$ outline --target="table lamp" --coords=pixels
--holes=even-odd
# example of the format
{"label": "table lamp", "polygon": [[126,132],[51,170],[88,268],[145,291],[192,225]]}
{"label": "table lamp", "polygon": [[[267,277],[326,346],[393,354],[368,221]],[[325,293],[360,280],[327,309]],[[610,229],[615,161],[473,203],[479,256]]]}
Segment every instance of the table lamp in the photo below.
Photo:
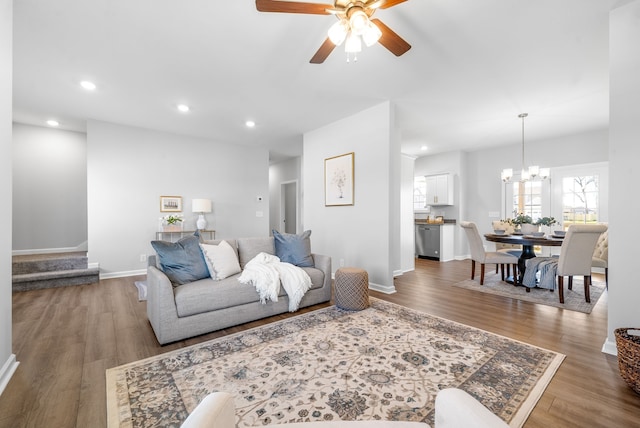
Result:
{"label": "table lamp", "polygon": [[199,213],[199,217],[196,224],[198,230],[202,230],[206,229],[207,223],[204,214],[212,212],[212,204],[211,200],[205,199],[192,199],[192,212]]}

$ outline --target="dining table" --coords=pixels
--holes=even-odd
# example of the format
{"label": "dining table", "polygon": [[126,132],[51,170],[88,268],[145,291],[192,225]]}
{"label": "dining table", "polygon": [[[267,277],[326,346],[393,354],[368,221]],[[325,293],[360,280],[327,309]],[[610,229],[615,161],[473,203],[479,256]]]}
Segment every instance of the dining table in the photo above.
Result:
{"label": "dining table", "polygon": [[[542,246],[557,247],[562,245],[564,236],[556,236],[552,234],[539,237],[530,235],[516,234],[503,234],[487,233],[484,236],[487,241],[501,243],[521,245],[522,251],[518,261],[518,278],[512,277],[507,281],[518,285],[522,285],[522,281],[526,268],[526,260],[536,257],[534,246]],[[526,291],[529,291],[528,286]]]}

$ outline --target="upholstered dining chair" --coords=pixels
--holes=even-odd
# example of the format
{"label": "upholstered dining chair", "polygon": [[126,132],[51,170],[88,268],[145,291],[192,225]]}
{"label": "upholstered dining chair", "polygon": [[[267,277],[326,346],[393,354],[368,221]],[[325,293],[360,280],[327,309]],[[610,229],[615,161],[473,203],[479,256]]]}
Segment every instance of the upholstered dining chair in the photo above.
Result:
{"label": "upholstered dining chair", "polygon": [[608,287],[608,230],[600,235],[597,242],[592,258],[592,267],[603,268],[605,273],[605,279],[607,289]]}
{"label": "upholstered dining chair", "polygon": [[560,250],[557,267],[559,302],[564,304],[564,276],[569,276],[569,289],[572,289],[572,276],[583,276],[584,280],[584,284],[585,302],[590,303],[591,270],[594,251],[600,235],[607,231],[607,225],[574,225],[569,226]]}
{"label": "upholstered dining chair", "polygon": [[513,266],[514,278],[517,278],[517,269],[518,257],[507,253],[499,252],[487,252],[484,247],[482,238],[474,222],[461,221],[460,225],[464,230],[468,240],[471,253],[472,264],[471,279],[473,280],[475,276],[475,265],[477,261],[481,265],[480,276],[480,285],[484,285],[485,264],[494,264],[501,265],[501,275],[503,282],[505,278],[504,269],[505,264]]}
{"label": "upholstered dining chair", "polygon": [[[520,258],[522,251],[522,246],[517,244],[501,243],[495,243],[495,247],[497,252],[501,252],[510,254]],[[515,230],[514,226],[508,222],[503,220],[493,220],[492,223],[493,230],[504,230],[506,234],[513,234]],[[507,265],[507,275],[510,275],[509,269],[511,265]],[[498,265],[496,265],[496,273],[498,273]],[[514,278],[516,273],[514,272]]]}

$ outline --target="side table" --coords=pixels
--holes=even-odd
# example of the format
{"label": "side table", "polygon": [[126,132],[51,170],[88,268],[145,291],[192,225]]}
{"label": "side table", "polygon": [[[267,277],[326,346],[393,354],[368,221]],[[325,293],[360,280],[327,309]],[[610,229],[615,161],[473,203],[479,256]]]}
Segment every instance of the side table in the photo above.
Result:
{"label": "side table", "polygon": [[[156,240],[161,240],[168,241],[172,242],[185,236],[192,235],[195,233],[195,230],[179,230],[175,231],[156,231]],[[212,240],[215,239],[215,230],[199,230],[199,232],[205,240],[208,233],[208,239]]]}
{"label": "side table", "polygon": [[335,280],[334,284],[335,294],[335,303],[338,308],[348,310],[362,310],[369,307],[368,280],[368,272],[362,269],[351,267],[344,267],[338,269],[335,274]]}

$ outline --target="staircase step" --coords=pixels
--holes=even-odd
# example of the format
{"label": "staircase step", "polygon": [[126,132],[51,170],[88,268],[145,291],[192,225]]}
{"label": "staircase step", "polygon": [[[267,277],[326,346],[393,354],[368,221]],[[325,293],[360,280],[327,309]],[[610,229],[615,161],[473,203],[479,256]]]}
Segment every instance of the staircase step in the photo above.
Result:
{"label": "staircase step", "polygon": [[90,284],[99,282],[99,268],[89,268],[85,269],[72,269],[57,271],[40,272],[12,275],[13,286],[12,287],[13,291],[24,291],[47,288],[51,288],[67,286]]}
{"label": "staircase step", "polygon": [[23,259],[25,260],[15,259],[12,263],[12,273],[15,275],[20,275],[41,272],[47,272],[80,269],[86,269],[88,266],[88,257],[84,256],[74,256],[72,257],[62,256],[52,257],[32,259]]}

